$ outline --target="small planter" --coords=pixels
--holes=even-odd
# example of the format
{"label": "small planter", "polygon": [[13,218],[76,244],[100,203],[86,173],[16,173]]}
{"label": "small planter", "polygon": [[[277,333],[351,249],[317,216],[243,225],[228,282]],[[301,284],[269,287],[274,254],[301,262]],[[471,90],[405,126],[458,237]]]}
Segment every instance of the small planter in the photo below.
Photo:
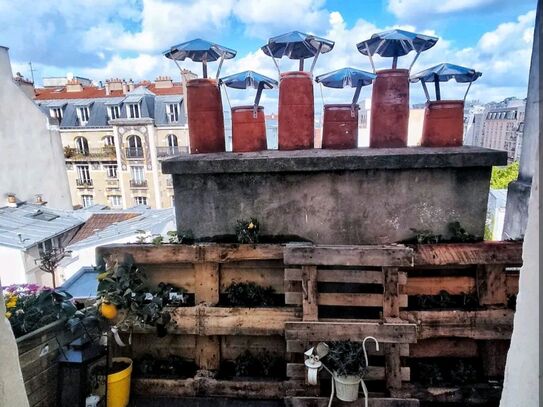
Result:
{"label": "small planter", "polygon": [[358,400],[358,389],[360,385],[361,379],[359,376],[350,375],[344,376],[338,376],[334,371],[333,378],[336,389],[336,397],[342,401],[350,402]]}
{"label": "small planter", "polygon": [[409,114],[409,71],[406,69],[385,69],[377,72],[377,77],[373,83],[370,126],[370,147],[375,148],[394,148],[407,146]]}
{"label": "small planter", "polygon": [[189,132],[190,150],[191,154],[225,152],[224,120],[221,97],[219,88],[216,80],[203,78],[201,79],[193,79],[187,82],[187,104]]}
{"label": "small planter", "polygon": [[256,118],[254,115],[254,110],[253,106],[241,106],[232,108],[232,147],[233,152],[253,152],[267,150],[266,132],[264,112],[264,108],[259,106],[256,113]]}
{"label": "small planter", "polygon": [[309,72],[296,71],[282,73],[279,87],[278,130],[278,144],[279,150],[288,150],[311,149],[314,147],[314,100],[312,76]]}
{"label": "small planter", "polygon": [[108,384],[107,393],[107,407],[125,407],[128,405],[130,396],[130,388],[132,368],[132,360],[124,357],[113,358],[113,363],[117,362],[128,363],[128,366],[122,370],[108,375],[107,386]]}
{"label": "small planter", "polygon": [[423,128],[422,134],[421,145],[425,147],[455,147],[462,146],[463,142],[463,124],[464,104],[464,100],[441,100],[439,101],[430,101],[426,104]]}
{"label": "small planter", "polygon": [[322,148],[327,149],[347,149],[356,148],[358,143],[358,114],[359,106],[357,105],[353,108],[352,104],[331,104],[324,106],[324,118],[322,142]]}

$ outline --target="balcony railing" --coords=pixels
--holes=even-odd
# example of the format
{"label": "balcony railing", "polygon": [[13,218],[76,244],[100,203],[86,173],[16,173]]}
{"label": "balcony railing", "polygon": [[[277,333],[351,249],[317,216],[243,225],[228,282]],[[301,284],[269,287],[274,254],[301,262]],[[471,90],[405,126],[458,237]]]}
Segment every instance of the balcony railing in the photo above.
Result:
{"label": "balcony railing", "polygon": [[116,151],[114,146],[109,146],[105,147],[99,148],[80,150],[69,147],[64,147],[64,155],[67,160],[83,161],[94,160],[116,160]]}
{"label": "balcony railing", "polygon": [[170,146],[168,147],[157,147],[156,150],[158,159],[159,158],[166,158],[175,156],[183,154],[188,154],[188,147],[184,146]]}
{"label": "balcony railing", "polygon": [[139,147],[128,147],[130,148],[126,148],[126,157],[129,158],[143,158],[144,156],[144,152],[143,148]]}
{"label": "balcony railing", "polygon": [[130,187],[133,188],[147,188],[147,180],[130,180]]}
{"label": "balcony railing", "polygon": [[76,179],[76,183],[77,187],[88,188],[89,188],[93,187],[93,183],[92,179]]}

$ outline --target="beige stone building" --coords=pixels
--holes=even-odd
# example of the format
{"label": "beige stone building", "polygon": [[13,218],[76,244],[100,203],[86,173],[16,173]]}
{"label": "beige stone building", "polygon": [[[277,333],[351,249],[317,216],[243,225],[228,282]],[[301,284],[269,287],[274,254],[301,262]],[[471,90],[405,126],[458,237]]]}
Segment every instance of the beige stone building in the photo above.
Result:
{"label": "beige stone building", "polygon": [[106,205],[112,208],[127,208],[142,204],[154,208],[167,208],[173,206],[173,190],[170,177],[161,173],[161,160],[188,152],[188,129],[184,99],[184,83],[173,82],[170,77],[159,77],[153,82],[146,81],[138,83],[117,79],[108,80],[103,86],[88,85],[76,78],[68,80],[65,85],[40,88],[35,90],[35,101],[44,112],[58,120],[73,205],[87,207],[95,204]]}

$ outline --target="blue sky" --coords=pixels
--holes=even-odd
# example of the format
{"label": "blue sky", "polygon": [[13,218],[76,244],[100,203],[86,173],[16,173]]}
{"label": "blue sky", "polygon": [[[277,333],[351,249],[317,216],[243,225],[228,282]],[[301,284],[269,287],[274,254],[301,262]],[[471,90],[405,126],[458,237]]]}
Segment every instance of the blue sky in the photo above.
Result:
{"label": "blue sky", "polygon": [[[63,76],[68,72],[100,81],[112,77],[153,80],[157,75],[168,74],[179,80],[178,71],[174,64],[162,57],[161,52],[171,45],[197,37],[209,39],[238,50],[236,59],[224,63],[224,75],[249,68],[271,76],[277,76],[272,61],[258,49],[269,37],[293,30],[310,32],[335,40],[336,45],[333,51],[319,59],[316,74],[347,66],[370,70],[368,60],[356,51],[354,44],[370,37],[372,33],[396,27],[438,36],[440,40],[436,46],[422,55],[412,71],[417,71],[442,62],[449,62],[476,68],[484,74],[472,88],[471,97],[485,102],[510,96],[525,97],[535,14],[536,0],[278,0],[190,0],[95,0],[91,1],[65,0],[48,1],[0,0],[0,45],[9,46],[14,71],[29,77],[28,60],[33,62],[38,85],[44,76]],[[349,91],[332,91],[325,89],[325,96],[329,104],[344,99]],[[247,92],[234,92],[231,97],[235,103],[247,102],[253,95]],[[459,97],[465,89],[461,85],[449,84],[448,97]],[[422,101],[422,92],[413,86],[412,102]],[[264,103],[274,103],[276,95],[273,91],[265,95]],[[287,60],[283,60],[280,67],[285,70],[294,66]],[[200,67],[186,62],[186,67],[200,73]],[[411,55],[399,61],[406,67],[411,60]],[[378,67],[387,66],[391,61],[379,60]]]}

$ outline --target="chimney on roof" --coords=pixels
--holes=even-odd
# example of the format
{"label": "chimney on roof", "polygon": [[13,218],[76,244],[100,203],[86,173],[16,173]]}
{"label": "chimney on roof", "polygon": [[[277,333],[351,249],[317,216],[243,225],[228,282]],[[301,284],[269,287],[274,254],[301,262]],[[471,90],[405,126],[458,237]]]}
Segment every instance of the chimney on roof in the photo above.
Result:
{"label": "chimney on roof", "polygon": [[8,193],[7,196],[7,206],[10,207],[17,207],[17,200],[16,195],[12,193]]}
{"label": "chimney on roof", "polygon": [[125,80],[122,80],[122,90],[123,94],[129,93],[128,92],[128,86]]}
{"label": "chimney on roof", "polygon": [[106,86],[109,85],[109,91],[121,91],[123,90],[122,86],[122,82],[124,82],[120,79],[118,78],[112,79],[114,78],[107,80],[106,81]]}
{"label": "chimney on roof", "polygon": [[83,90],[83,86],[81,84],[78,79],[74,78],[72,79],[67,80],[66,87],[66,92],[80,92]]}
{"label": "chimney on roof", "polygon": [[105,85],[105,93],[108,97],[110,94],[110,85],[109,81],[106,80]]}
{"label": "chimney on roof", "polygon": [[158,76],[155,80],[155,87],[158,88],[172,88],[173,86],[173,82],[171,78],[172,77],[164,76]]}
{"label": "chimney on roof", "polygon": [[130,92],[134,90],[135,88],[135,87],[134,83],[132,79],[129,79],[128,84],[128,91]]}
{"label": "chimney on roof", "polygon": [[35,196],[35,200],[34,204],[38,205],[42,205],[43,206],[47,204],[47,202],[43,200],[42,195],[40,194],[36,194]]}

